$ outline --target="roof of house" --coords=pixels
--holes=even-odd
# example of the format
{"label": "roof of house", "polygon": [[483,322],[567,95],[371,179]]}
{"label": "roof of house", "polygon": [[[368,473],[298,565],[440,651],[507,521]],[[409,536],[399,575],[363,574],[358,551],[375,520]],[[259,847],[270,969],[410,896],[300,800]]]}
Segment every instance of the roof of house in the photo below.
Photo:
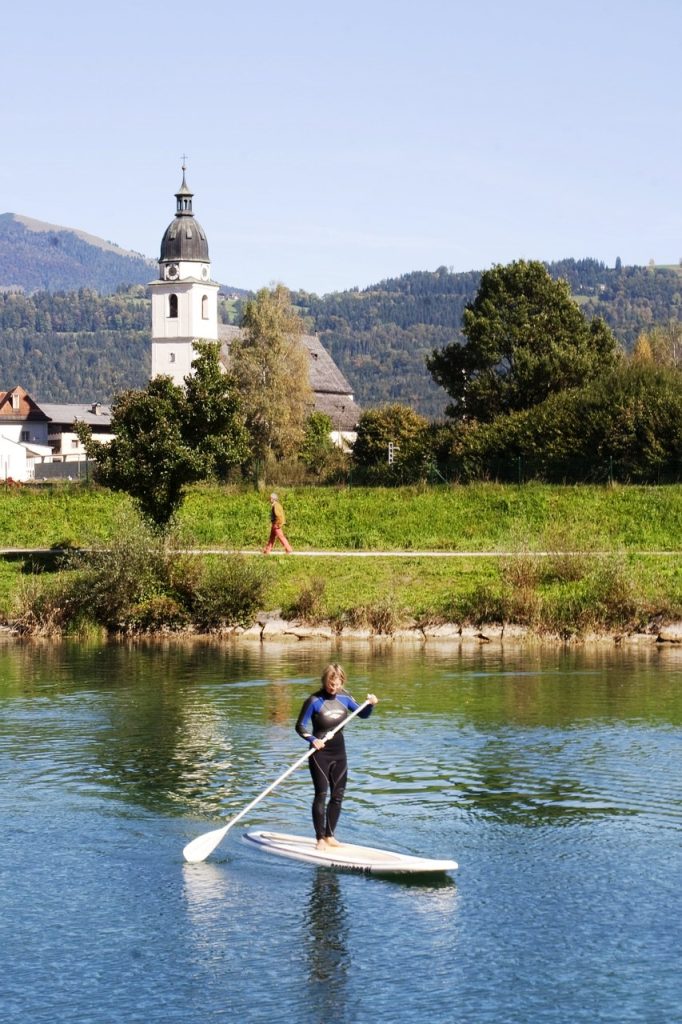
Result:
{"label": "roof of house", "polygon": [[340,395],[325,393],[316,393],[316,410],[329,416],[335,430],[347,432],[356,430],[361,414],[361,410],[351,396]]}
{"label": "roof of house", "polygon": [[62,425],[71,425],[77,420],[94,427],[108,427],[111,423],[111,410],[109,406],[97,403],[81,404],[64,404],[39,402],[39,407],[45,414],[50,422]]}
{"label": "roof of house", "polygon": [[[18,385],[5,392],[0,392],[0,422],[23,422],[28,420],[37,421],[44,421],[48,418],[41,408],[22,386]],[[19,396],[18,408],[14,407],[13,396]]]}

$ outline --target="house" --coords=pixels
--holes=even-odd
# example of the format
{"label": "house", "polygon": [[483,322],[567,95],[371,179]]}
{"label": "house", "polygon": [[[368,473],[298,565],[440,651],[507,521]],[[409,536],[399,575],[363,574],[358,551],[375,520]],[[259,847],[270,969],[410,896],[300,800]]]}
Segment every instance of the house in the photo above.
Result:
{"label": "house", "polygon": [[[194,342],[198,339],[220,342],[223,364],[228,367],[230,343],[239,333],[239,328],[218,323],[218,284],[211,280],[210,260],[206,235],[193,213],[193,194],[187,186],[184,164],[182,182],[176,196],[176,214],[163,235],[159,261],[159,278],[149,284],[152,296],[152,343],[151,376],[169,375],[177,385],[182,385],[185,377],[191,373],[191,364],[194,357]],[[302,340],[310,355],[310,382],[314,394],[315,410],[330,415],[335,443],[344,446],[355,437],[354,431],[361,413],[355,402],[351,386],[316,336],[306,335]]]}
{"label": "house", "polygon": [[110,408],[97,403],[85,404],[71,404],[39,403],[22,386],[17,386],[0,394],[0,480],[6,481],[10,479],[20,482],[36,479],[82,475],[80,464],[75,474],[62,463],[85,463],[86,453],[74,429],[75,421],[82,421],[90,425],[95,439],[105,442],[112,438]]}
{"label": "house", "polygon": [[94,440],[108,442],[113,436],[111,429],[111,410],[109,406],[98,403],[82,404],[60,404],[40,402],[40,408],[48,417],[48,440],[53,452],[54,460],[64,462],[85,460],[86,456],[85,450],[74,429],[76,421],[85,422],[91,429]]}
{"label": "house", "polygon": [[5,482],[9,480],[25,481],[33,478],[35,463],[52,460],[52,449],[48,442],[48,418],[35,401],[22,386],[16,386],[7,391],[0,393],[0,479]]}

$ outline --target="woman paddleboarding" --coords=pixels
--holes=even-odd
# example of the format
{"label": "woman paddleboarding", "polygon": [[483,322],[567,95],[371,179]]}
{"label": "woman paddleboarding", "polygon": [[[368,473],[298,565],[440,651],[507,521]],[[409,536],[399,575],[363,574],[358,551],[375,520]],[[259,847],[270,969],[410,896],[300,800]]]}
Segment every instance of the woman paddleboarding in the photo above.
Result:
{"label": "woman paddleboarding", "polygon": [[[315,793],[312,808],[312,815],[318,849],[341,845],[335,837],[335,830],[340,816],[347,778],[347,763],[343,730],[339,731],[325,743],[323,737],[349,715],[360,707],[359,703],[345,691],[346,675],[342,667],[335,663],[327,666],[322,674],[320,689],[309,696],[303,704],[295,726],[297,733],[316,750],[308,760]],[[368,706],[358,713],[360,718],[368,718],[379,699],[374,694],[367,694]]]}

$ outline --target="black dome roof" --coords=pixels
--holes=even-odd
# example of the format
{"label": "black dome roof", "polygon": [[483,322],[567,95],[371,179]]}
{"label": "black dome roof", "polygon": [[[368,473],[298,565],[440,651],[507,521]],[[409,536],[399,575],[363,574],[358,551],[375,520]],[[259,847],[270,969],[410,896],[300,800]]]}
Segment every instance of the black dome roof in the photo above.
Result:
{"label": "black dome roof", "polygon": [[166,230],[161,243],[160,262],[169,261],[196,261],[209,262],[208,244],[205,233],[192,214],[192,202],[193,194],[188,188],[185,178],[185,167],[183,163],[183,176],[180,188],[176,194],[177,205],[176,216]]}
{"label": "black dome roof", "polygon": [[161,244],[160,261],[209,261],[208,243],[203,229],[193,216],[178,216],[171,223],[164,234]]}

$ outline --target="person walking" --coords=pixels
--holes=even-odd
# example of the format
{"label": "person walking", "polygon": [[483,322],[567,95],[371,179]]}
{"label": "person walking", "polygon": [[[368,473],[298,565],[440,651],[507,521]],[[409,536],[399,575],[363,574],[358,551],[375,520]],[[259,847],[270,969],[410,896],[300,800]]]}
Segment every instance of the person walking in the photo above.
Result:
{"label": "person walking", "polygon": [[[334,834],[339,818],[346,785],[348,771],[343,729],[325,743],[323,737],[361,705],[345,689],[346,675],[341,665],[334,663],[327,666],[322,675],[320,689],[309,696],[303,704],[295,726],[297,733],[316,750],[307,760],[314,787],[314,798],[312,806],[312,815],[318,849],[342,846]],[[368,718],[379,699],[373,694],[367,694],[369,705],[359,713],[359,718]],[[331,796],[327,804],[327,793]]]}
{"label": "person walking", "polygon": [[271,530],[268,542],[263,550],[263,554],[270,554],[276,540],[279,540],[283,546],[287,554],[292,553],[292,547],[283,532],[283,527],[286,521],[285,513],[276,493],[272,493],[270,496],[271,511],[270,512]]}

